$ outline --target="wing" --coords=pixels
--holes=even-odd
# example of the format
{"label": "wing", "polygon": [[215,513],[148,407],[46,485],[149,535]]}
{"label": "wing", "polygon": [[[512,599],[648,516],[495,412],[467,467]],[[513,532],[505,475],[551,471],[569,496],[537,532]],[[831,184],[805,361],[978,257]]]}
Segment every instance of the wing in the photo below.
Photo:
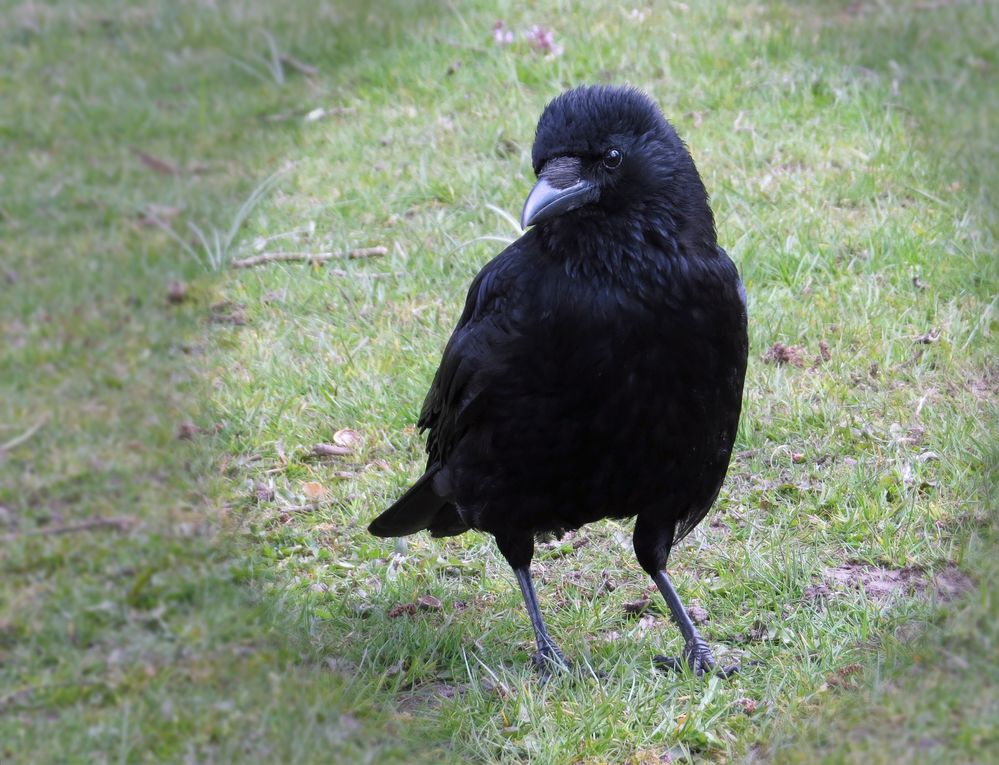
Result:
{"label": "wing", "polygon": [[441,362],[424,403],[418,423],[420,431],[428,431],[427,448],[430,463],[444,464],[454,444],[462,437],[484,403],[490,387],[502,380],[504,349],[520,333],[517,329],[518,319],[523,312],[522,306],[524,270],[530,264],[523,257],[526,235],[513,244],[486,265],[477,275],[470,286],[462,314],[443,354]]}
{"label": "wing", "polygon": [[713,281],[712,300],[719,323],[717,336],[727,341],[720,354],[724,361],[715,371],[716,378],[723,383],[717,390],[718,397],[713,408],[715,419],[712,423],[704,423],[704,427],[719,434],[720,439],[713,450],[716,462],[708,471],[717,476],[717,483],[709,500],[693,506],[687,514],[677,520],[674,532],[674,544],[684,538],[700,523],[716,500],[727,470],[738,427],[742,406],[743,390],[748,358],[747,309],[747,293],[736,266],[720,246],[716,248],[720,258],[714,263],[718,278]]}

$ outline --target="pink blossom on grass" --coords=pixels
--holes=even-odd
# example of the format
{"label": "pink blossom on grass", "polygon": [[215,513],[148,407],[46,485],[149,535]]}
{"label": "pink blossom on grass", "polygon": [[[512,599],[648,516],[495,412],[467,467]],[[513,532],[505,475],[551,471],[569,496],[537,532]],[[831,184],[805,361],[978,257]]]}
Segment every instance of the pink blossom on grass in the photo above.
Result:
{"label": "pink blossom on grass", "polygon": [[534,49],[552,58],[560,56],[564,51],[563,47],[555,42],[553,31],[542,25],[534,25],[527,31],[526,36],[528,41]]}
{"label": "pink blossom on grass", "polygon": [[493,27],[493,38],[495,43],[499,45],[509,45],[513,43],[514,39],[513,31],[506,27],[505,21],[497,20]]}

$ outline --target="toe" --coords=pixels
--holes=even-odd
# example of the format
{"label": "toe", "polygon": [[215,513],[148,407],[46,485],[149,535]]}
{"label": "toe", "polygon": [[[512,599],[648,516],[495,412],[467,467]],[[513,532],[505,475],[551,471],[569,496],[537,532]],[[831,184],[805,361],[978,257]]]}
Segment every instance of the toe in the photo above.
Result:
{"label": "toe", "polygon": [[657,655],[653,657],[654,664],[659,668],[665,670],[678,672],[682,671],[683,666],[680,660],[675,657],[661,655]]}
{"label": "toe", "polygon": [[561,650],[554,648],[546,650],[540,650],[535,653],[532,658],[534,665],[536,669],[542,677],[547,678],[553,675],[571,669],[571,664],[565,657]]}

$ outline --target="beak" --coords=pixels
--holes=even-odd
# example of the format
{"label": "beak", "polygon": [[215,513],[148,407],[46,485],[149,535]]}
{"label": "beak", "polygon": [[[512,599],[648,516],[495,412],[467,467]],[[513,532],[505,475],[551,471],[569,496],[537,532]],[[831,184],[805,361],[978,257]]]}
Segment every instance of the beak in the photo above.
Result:
{"label": "beak", "polygon": [[539,175],[539,179],[528,196],[521,215],[521,225],[523,229],[544,222],[599,199],[599,188],[595,183],[581,178],[582,162],[576,157],[559,157],[547,162]]}

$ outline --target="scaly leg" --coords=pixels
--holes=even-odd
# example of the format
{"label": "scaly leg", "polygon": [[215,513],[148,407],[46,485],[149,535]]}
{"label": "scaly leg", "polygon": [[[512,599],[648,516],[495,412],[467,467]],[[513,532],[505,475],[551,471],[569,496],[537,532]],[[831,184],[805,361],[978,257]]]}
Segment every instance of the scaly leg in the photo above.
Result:
{"label": "scaly leg", "polygon": [[[657,571],[652,577],[667,603],[673,618],[677,624],[685,641],[683,658],[694,674],[700,676],[715,669],[716,663],[710,648],[693,623],[671,583],[665,571]],[[681,661],[675,657],[657,656],[653,659],[656,664],[665,668],[678,671],[682,669]],[[717,670],[717,674],[727,677],[739,671],[739,665],[735,665]]]}
{"label": "scaly leg", "polygon": [[535,634],[538,649],[533,658],[534,665],[543,677],[548,678],[553,672],[569,668],[570,664],[549,634],[540,611],[530,572],[530,565],[534,549],[534,539],[532,534],[517,534],[509,533],[502,536],[497,535],[496,540],[500,551],[513,569],[518,581]]}
{"label": "scaly leg", "polygon": [[525,566],[514,570],[523,595],[526,607],[534,630],[538,649],[532,658],[536,668],[543,677],[547,677],[554,671],[567,669],[571,666],[563,653],[548,633],[538,605],[536,593],[533,584],[529,567]]}
{"label": "scaly leg", "polygon": [[738,666],[715,670],[715,661],[710,648],[694,625],[664,570],[673,540],[674,527],[672,523],[663,524],[656,518],[639,515],[634,529],[633,542],[638,562],[651,577],[665,599],[674,620],[680,629],[685,641],[682,660],[674,657],[656,656],[654,660],[658,666],[681,671],[684,661],[696,675],[700,676],[707,672],[716,671],[724,678],[738,671]]}

